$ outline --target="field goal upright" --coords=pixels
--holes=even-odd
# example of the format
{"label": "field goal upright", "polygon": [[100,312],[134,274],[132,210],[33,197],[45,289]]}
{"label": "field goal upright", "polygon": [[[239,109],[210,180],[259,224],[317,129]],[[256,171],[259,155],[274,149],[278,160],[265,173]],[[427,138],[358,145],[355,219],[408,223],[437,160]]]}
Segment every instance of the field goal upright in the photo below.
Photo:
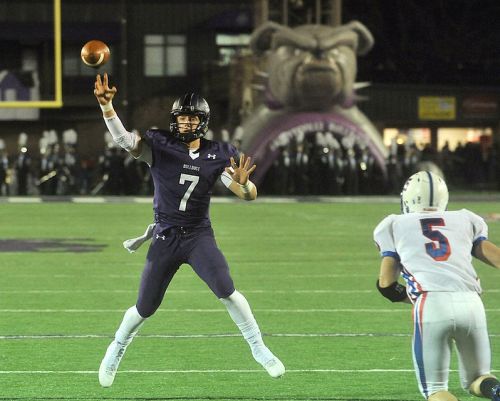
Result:
{"label": "field goal upright", "polygon": [[[51,30],[53,41],[53,55],[52,60],[53,66],[50,66],[53,71],[53,87],[46,99],[38,99],[26,100],[16,94],[15,79],[9,76],[11,72],[7,69],[3,71],[0,67],[0,108],[36,108],[40,109],[47,108],[59,108],[63,106],[62,95],[62,50],[61,27],[61,0],[48,0],[48,4],[51,4],[53,9],[53,21]],[[15,24],[15,21],[11,23]]]}

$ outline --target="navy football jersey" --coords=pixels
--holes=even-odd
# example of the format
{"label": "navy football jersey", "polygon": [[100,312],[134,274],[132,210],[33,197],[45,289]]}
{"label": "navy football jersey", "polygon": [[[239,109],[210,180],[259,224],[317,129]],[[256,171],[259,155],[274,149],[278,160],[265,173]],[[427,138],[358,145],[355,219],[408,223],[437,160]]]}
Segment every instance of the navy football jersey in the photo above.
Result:
{"label": "navy football jersey", "polygon": [[193,227],[203,227],[210,226],[209,211],[210,196],[214,185],[226,167],[230,166],[230,157],[234,157],[235,161],[238,162],[238,152],[234,146],[228,143],[213,141],[201,138],[200,147],[196,152],[190,152],[186,144],[171,136],[167,130],[151,129],[144,134],[143,138],[150,147],[152,152],[152,162],[150,169],[154,183],[154,203],[155,221],[163,229],[174,226]]}

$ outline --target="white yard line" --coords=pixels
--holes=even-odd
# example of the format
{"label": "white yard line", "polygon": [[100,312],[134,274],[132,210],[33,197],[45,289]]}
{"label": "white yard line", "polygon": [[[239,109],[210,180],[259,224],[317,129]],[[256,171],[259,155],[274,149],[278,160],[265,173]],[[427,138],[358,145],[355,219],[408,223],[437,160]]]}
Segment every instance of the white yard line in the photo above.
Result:
{"label": "white yard line", "polygon": [[[410,313],[410,308],[406,309],[254,309],[255,312],[266,313]],[[0,309],[0,313],[76,313],[124,313],[124,309]],[[188,308],[186,309],[160,309],[156,312],[171,313],[227,313],[227,309],[195,309]],[[500,312],[500,309],[490,309],[489,312]]]}
{"label": "white yard line", "polygon": [[[264,374],[265,372],[261,369],[212,369],[200,370],[196,369],[186,370],[177,370],[171,369],[169,370],[120,370],[118,374],[195,374],[221,374],[234,373],[238,374],[245,373],[251,373]],[[374,373],[376,374],[383,373],[414,373],[414,369],[289,369],[286,374],[303,373]],[[62,375],[66,374],[81,375],[94,375],[99,373],[95,370],[17,370],[13,371],[6,370],[0,371],[0,375],[34,375],[45,374]],[[452,372],[459,372],[456,370],[449,370]],[[492,370],[492,372],[498,372],[498,370]]]}
{"label": "white yard line", "polygon": [[[125,289],[121,290],[117,289],[83,289],[79,290],[71,289],[60,289],[42,290],[38,289],[26,290],[0,290],[0,294],[63,294],[67,293],[70,294],[81,293],[85,294],[92,293],[137,293],[138,289],[134,288],[135,289]],[[239,291],[243,293],[253,293],[257,294],[261,293],[266,294],[344,294],[377,293],[377,290],[362,290],[358,289],[348,290],[324,289],[316,289],[280,290],[263,289],[261,290],[252,290],[240,289]],[[194,294],[211,294],[207,288],[202,290],[168,290],[169,293]],[[500,293],[500,289],[492,289],[490,290],[484,290],[483,293]]]}
{"label": "white yard line", "polygon": [[[302,337],[306,338],[325,337],[410,337],[412,334],[406,334],[390,333],[386,334],[368,333],[287,333],[265,334],[264,332],[264,336],[269,337]],[[87,339],[112,338],[112,335],[92,334],[67,334],[55,334],[53,335],[10,335],[0,336],[0,340],[19,340],[58,339]],[[159,334],[137,335],[137,338],[150,338],[173,339],[200,339],[223,338],[240,338],[242,334],[238,333],[216,334],[174,334],[170,335],[166,334]],[[497,335],[489,335],[493,337]]]}
{"label": "white yard line", "polygon": [[[96,278],[100,279],[113,278],[124,279],[126,278],[139,279],[141,275],[142,269],[137,271],[137,274],[83,274],[80,272],[73,274],[35,274],[10,274],[8,271],[2,274],[2,279],[25,278],[75,278],[79,279],[86,278]],[[302,279],[323,278],[351,278],[349,279],[365,277],[374,278],[374,274],[357,274],[354,276],[348,273],[339,273],[337,274],[286,274],[286,278]],[[272,273],[268,272],[259,274],[259,272],[252,272],[252,277],[283,277],[285,273]],[[176,281],[180,279],[188,279],[192,280],[194,276],[190,274],[177,273],[175,277]],[[125,265],[140,267],[142,262],[142,258],[141,261],[132,263],[125,263]],[[267,263],[263,262],[262,265],[267,266],[279,263]],[[240,263],[236,262],[231,264],[239,265]],[[240,262],[243,264],[249,264],[246,262]],[[11,267],[7,268],[11,271]],[[288,265],[290,263],[284,263]]]}
{"label": "white yard line", "polygon": [[[388,337],[407,338],[413,335],[410,333],[269,333],[271,334],[264,333],[264,337],[282,337],[305,338],[351,337],[367,337],[371,338]],[[94,334],[51,334],[46,335],[8,335],[0,336],[0,340],[49,340],[53,339],[57,340],[62,339],[99,339],[103,338],[108,339],[112,338],[112,335]],[[241,338],[241,333],[233,333],[219,334],[215,333],[213,334],[155,334],[137,335],[137,338],[172,339],[201,339],[224,338]],[[489,337],[500,337],[500,334],[489,334]]]}
{"label": "white yard line", "polygon": [[[62,294],[67,293],[71,294],[80,293],[137,293],[138,289],[134,288],[129,290],[111,290],[101,289],[77,290],[65,289],[43,290],[0,290],[0,294]],[[259,293],[282,294],[319,294],[326,293],[324,294],[345,293],[375,293],[375,290],[336,290],[332,289],[316,290],[309,290],[305,289],[301,290],[250,290],[240,289],[239,291],[243,293]],[[205,293],[210,295],[210,291],[208,288],[203,290],[168,290],[169,293],[176,293],[199,294]]]}
{"label": "white yard line", "polygon": [[[410,313],[410,309],[343,309],[338,309],[254,309],[255,312],[264,313],[340,313],[397,313]],[[11,313],[15,314],[20,313],[72,313],[76,314],[81,313],[124,313],[124,309],[0,309],[0,313]],[[156,312],[165,313],[227,313],[227,309],[188,309],[160,309]],[[486,312],[500,312],[500,309],[486,309]]]}
{"label": "white yard line", "polygon": [[[118,374],[188,374],[197,373],[201,374],[226,373],[256,373],[261,374],[266,372],[261,369],[212,369],[200,370],[196,369],[184,370],[173,370],[120,370]],[[292,373],[365,373],[414,373],[414,369],[292,369],[287,370],[287,374]],[[98,374],[98,371],[94,370],[17,370],[13,371],[5,370],[0,372],[0,374],[75,374],[79,375]]]}

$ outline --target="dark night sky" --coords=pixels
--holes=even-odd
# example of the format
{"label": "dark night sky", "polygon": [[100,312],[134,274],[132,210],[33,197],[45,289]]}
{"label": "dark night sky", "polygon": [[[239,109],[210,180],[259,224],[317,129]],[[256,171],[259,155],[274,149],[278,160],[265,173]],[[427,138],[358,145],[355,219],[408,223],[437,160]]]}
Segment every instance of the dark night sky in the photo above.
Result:
{"label": "dark night sky", "polygon": [[375,37],[375,46],[368,55],[358,60],[358,80],[368,80],[379,83],[396,83],[500,86],[500,0],[343,0],[342,18],[344,23],[356,19],[365,24]]}

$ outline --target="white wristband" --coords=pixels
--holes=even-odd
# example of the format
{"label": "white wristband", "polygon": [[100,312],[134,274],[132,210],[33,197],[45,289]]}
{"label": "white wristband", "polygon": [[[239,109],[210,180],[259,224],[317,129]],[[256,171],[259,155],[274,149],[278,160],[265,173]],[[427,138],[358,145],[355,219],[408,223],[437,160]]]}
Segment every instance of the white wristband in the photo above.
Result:
{"label": "white wristband", "polygon": [[243,193],[246,194],[250,193],[255,187],[255,185],[249,180],[248,179],[247,183],[243,184],[239,184],[241,188]]}
{"label": "white wristband", "polygon": [[225,171],[221,174],[221,178],[220,176],[222,183],[227,187],[225,188],[229,188],[229,187],[233,181],[232,177],[226,172]]}
{"label": "white wristband", "polygon": [[108,103],[103,105],[99,103],[100,107],[103,112],[112,111],[114,110],[113,106],[111,101]]}

